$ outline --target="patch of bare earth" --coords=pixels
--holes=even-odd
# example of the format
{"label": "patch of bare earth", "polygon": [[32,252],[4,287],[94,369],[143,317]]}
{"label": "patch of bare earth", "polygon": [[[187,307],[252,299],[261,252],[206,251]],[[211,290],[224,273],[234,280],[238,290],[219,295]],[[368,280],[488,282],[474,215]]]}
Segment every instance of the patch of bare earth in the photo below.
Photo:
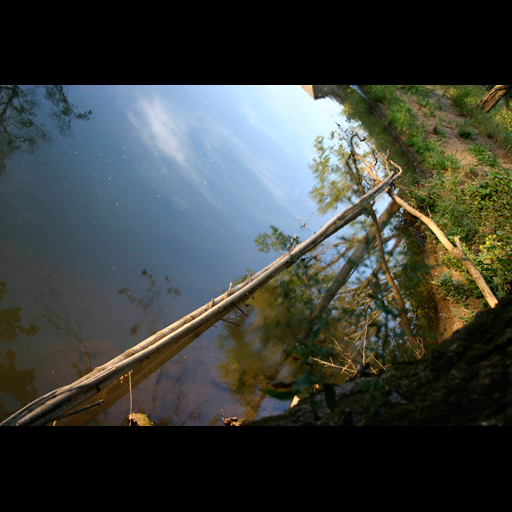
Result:
{"label": "patch of bare earth", "polygon": [[[478,309],[476,306],[470,309],[466,308],[443,295],[437,286],[432,286],[432,290],[434,295],[437,308],[438,320],[438,337],[440,342],[448,338],[456,331],[464,326],[467,320],[471,318]],[[441,277],[444,273],[449,272],[454,281],[458,280],[464,283],[464,278],[460,273],[455,270],[449,269],[441,263],[443,258],[442,248],[435,244],[431,240],[427,240],[425,250],[425,261],[429,265],[431,282],[435,282],[437,278]]]}
{"label": "patch of bare earth", "polygon": [[[491,139],[475,131],[475,138],[470,140],[459,137],[458,132],[459,126],[465,122],[467,118],[459,113],[446,94],[432,86],[426,86],[431,90],[429,101],[442,107],[434,110],[433,116],[426,106],[421,106],[413,96],[402,92],[398,92],[404,100],[412,109],[420,122],[426,126],[428,140],[439,140],[439,134],[443,133],[442,146],[446,153],[455,156],[461,165],[461,185],[464,181],[466,176],[485,176],[486,172],[469,150],[471,144],[478,143],[489,148],[502,161],[503,167],[512,168],[512,156],[494,143]],[[464,325],[479,309],[479,301],[474,301],[464,307],[455,301],[443,296],[437,287],[433,286],[439,316],[438,333],[440,341],[445,340]],[[448,268],[442,264],[444,254],[443,249],[439,245],[429,242],[426,248],[426,261],[430,268],[431,281],[434,281],[444,273],[449,272],[453,280],[465,281],[464,277],[456,271]],[[429,176],[431,169],[420,169],[416,159],[416,167],[422,176]],[[410,148],[405,146],[406,150],[409,155],[416,153]],[[387,109],[383,108],[385,114],[387,117]]]}
{"label": "patch of bare earth", "polygon": [[454,155],[459,161],[463,171],[470,167],[476,168],[477,172],[482,172],[483,170],[474,156],[468,151],[471,144],[478,143],[489,148],[489,150],[502,160],[504,168],[512,168],[512,156],[499,146],[492,140],[481,134],[475,132],[475,139],[470,140],[461,138],[457,134],[459,126],[465,122],[467,118],[459,113],[455,107],[451,104],[451,100],[443,92],[427,85],[431,92],[429,99],[432,103],[440,105],[442,108],[435,111],[434,115],[428,114],[427,108],[420,106],[413,96],[405,94],[400,95],[409,105],[412,108],[420,122],[424,123],[427,128],[428,138],[437,140],[439,131],[442,130],[445,134],[442,140],[442,146],[446,153]]}

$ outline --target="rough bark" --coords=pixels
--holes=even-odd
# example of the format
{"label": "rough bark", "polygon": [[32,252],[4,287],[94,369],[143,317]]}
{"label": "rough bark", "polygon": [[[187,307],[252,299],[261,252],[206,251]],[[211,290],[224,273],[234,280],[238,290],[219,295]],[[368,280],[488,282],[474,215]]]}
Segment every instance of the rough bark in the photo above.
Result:
{"label": "rough bark", "polygon": [[512,85],[496,85],[483,97],[477,105],[477,107],[485,112],[489,112],[493,108],[494,108],[499,101],[512,89]]}

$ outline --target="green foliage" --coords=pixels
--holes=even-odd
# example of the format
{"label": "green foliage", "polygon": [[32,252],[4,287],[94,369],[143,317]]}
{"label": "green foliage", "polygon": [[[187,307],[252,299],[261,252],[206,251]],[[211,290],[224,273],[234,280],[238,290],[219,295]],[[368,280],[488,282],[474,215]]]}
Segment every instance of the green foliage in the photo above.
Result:
{"label": "green foliage", "polygon": [[[430,90],[427,86],[405,85],[364,86],[370,97],[375,101],[384,103],[388,111],[389,123],[420,156],[422,166],[434,171],[422,188],[410,190],[410,201],[421,211],[431,216],[453,243],[455,235],[461,239],[468,254],[483,274],[494,293],[499,297],[503,296],[512,275],[508,262],[512,260],[512,247],[510,243],[512,210],[512,178],[508,170],[500,168],[501,162],[487,147],[476,143],[470,145],[469,150],[476,158],[479,165],[487,169],[485,177],[475,169],[462,169],[458,159],[444,150],[442,136],[432,140],[424,125],[407,104],[405,95],[413,95],[419,105],[427,109],[429,117],[434,115],[437,107],[430,100]],[[482,86],[443,86],[445,94],[451,99],[452,103],[466,119],[456,127],[458,136],[469,141],[475,140],[477,131],[494,139],[496,143],[508,150],[512,149],[512,114],[507,102],[503,101],[487,114],[475,108],[485,93]],[[452,284],[452,296],[471,294],[475,297],[480,297],[480,291],[468,282],[467,290]],[[499,244],[485,245],[488,236],[496,233]],[[499,247],[500,252],[490,261],[486,250]],[[454,269],[461,266],[453,260],[451,264]],[[464,177],[461,170],[469,170]]]}
{"label": "green foliage", "polygon": [[417,99],[424,100],[428,99],[430,95],[430,91],[423,85],[406,85],[405,84],[404,89],[407,93],[413,94],[419,98]]}
{"label": "green foliage", "polygon": [[469,146],[469,151],[472,155],[476,157],[478,163],[489,168],[494,169],[500,165],[500,160],[494,154],[490,152],[488,148],[478,143],[474,143]]}
{"label": "green foliage", "polygon": [[512,137],[510,134],[512,134],[512,107],[510,103],[509,103],[508,107],[505,107],[499,110],[496,114],[495,119],[498,125],[502,127],[505,133],[509,135],[508,140],[508,144],[507,148],[510,150],[510,144]]}
{"label": "green foliage", "polygon": [[[294,370],[293,381],[281,382],[261,387],[261,391],[269,396],[282,400],[289,400],[296,395],[300,397],[312,396],[317,385],[321,386],[329,398],[329,402],[332,406],[332,383],[329,376],[313,360],[332,356],[332,345],[327,340],[331,330],[332,319],[329,308],[313,327],[308,323],[321,297],[332,278],[331,272],[319,272],[320,261],[312,257],[304,257],[298,261],[275,281],[265,288],[268,297],[267,301],[272,301],[273,315],[262,324],[274,337],[278,333],[287,333],[281,340],[283,348],[288,351],[289,360],[293,362]],[[294,238],[284,234],[276,226],[271,226],[271,232],[258,235],[256,242],[260,249],[281,249]],[[315,403],[314,398],[311,403],[315,413]],[[261,332],[257,338],[262,339]]]}
{"label": "green foliage", "polygon": [[417,148],[419,153],[425,157],[424,164],[425,166],[434,170],[456,170],[460,168],[460,163],[454,155],[446,153],[442,148],[442,141],[425,141],[421,146]]}
{"label": "green foliage", "polygon": [[450,271],[446,271],[436,278],[435,283],[440,293],[440,295],[454,301],[460,305],[465,306],[468,299],[472,297],[472,293],[467,284],[462,282],[458,279],[454,280]]}
{"label": "green foliage", "polygon": [[367,85],[366,88],[372,99],[377,102],[384,103],[389,106],[393,104],[394,101],[397,101],[396,86],[394,85]]}
{"label": "green foliage", "polygon": [[271,230],[269,234],[268,232],[258,234],[254,241],[257,247],[259,252],[269,253],[272,249],[279,254],[287,252],[295,240],[297,244],[301,242],[297,235],[287,235],[281,231],[278,227],[271,225],[270,228]]}
{"label": "green foliage", "polygon": [[474,262],[485,276],[487,281],[490,281],[490,287],[495,291],[498,296],[503,296],[511,291],[512,267],[512,235],[509,233],[499,232],[486,237],[484,244],[479,247],[480,251],[474,258]]}
{"label": "green foliage", "polygon": [[470,123],[467,119],[462,122],[463,123],[458,123],[457,128],[457,135],[462,138],[465,139],[471,139],[471,140],[475,139],[475,133],[474,128],[473,130]]}
{"label": "green foliage", "polygon": [[[457,235],[465,246],[465,251],[483,275],[494,294],[499,298],[507,293],[508,283],[512,277],[512,225],[510,221],[512,217],[512,171],[503,168],[489,169],[485,178],[480,178],[462,183],[459,174],[454,172],[436,173],[425,184],[423,188],[411,192],[411,202],[421,211],[427,211],[452,242]],[[461,289],[445,280],[437,284],[444,286],[451,298],[458,296]],[[462,266],[449,258],[450,266],[464,272]],[[468,283],[469,288],[475,297],[480,297],[479,291]],[[488,158],[486,153],[482,153],[484,158]]]}
{"label": "green foliage", "polygon": [[455,90],[451,95],[451,99],[453,104],[459,111],[463,115],[468,115],[472,113],[474,105],[478,102],[473,89],[469,86],[458,86]]}
{"label": "green foliage", "polygon": [[[323,214],[331,210],[336,209],[339,205],[352,200],[355,196],[355,186],[352,181],[350,173],[347,172],[346,161],[348,153],[345,147],[337,141],[330,145],[326,145],[324,137],[319,136],[315,141],[314,146],[317,152],[317,156],[313,158],[313,162],[308,166],[313,173],[316,183],[309,195],[317,204],[319,213]],[[335,132],[331,132],[330,141],[335,140]]]}
{"label": "green foliage", "polygon": [[407,105],[404,101],[400,101],[395,103],[390,109],[388,118],[391,125],[395,128],[402,134],[414,131],[417,127],[417,123],[414,117],[411,107]]}
{"label": "green foliage", "polygon": [[[420,156],[424,167],[435,170],[459,170],[460,164],[454,156],[446,153],[442,146],[442,140],[435,141],[429,140],[425,126],[417,119],[412,109],[396,91],[400,86],[369,86],[369,93],[373,99],[385,102],[388,109],[388,122]],[[427,98],[430,93],[425,86],[411,86],[402,86],[407,93],[416,95],[419,103],[428,106],[430,114],[434,116],[435,106],[432,102],[428,103]]]}
{"label": "green foliage", "polygon": [[[224,326],[236,342],[223,337],[223,347],[231,355],[222,370],[244,405],[253,402],[249,395],[257,390],[277,399],[290,400],[294,395],[309,396],[315,414],[315,384],[319,384],[331,411],[335,408],[334,382],[339,383],[355,372],[339,375],[339,368],[373,365],[370,371],[379,371],[382,367],[413,354],[407,347],[390,288],[377,264],[376,252],[372,247],[366,260],[351,277],[349,282],[331,301],[321,314],[310,320],[320,300],[336,275],[335,259],[320,261],[312,256],[304,257],[257,293],[248,318],[238,317],[236,326],[229,324]],[[510,176],[481,150],[480,157],[488,169],[485,179],[465,182],[459,161],[443,149],[443,134],[438,128],[437,137],[432,141],[424,123],[417,119],[403,99],[411,93],[432,117],[439,106],[430,101],[430,90],[425,86],[386,86],[364,86],[374,100],[385,102],[390,114],[390,123],[418,153],[427,167],[434,170],[429,180],[410,190],[409,201],[420,210],[432,217],[453,242],[455,236],[461,237],[465,251],[479,268],[498,297],[505,291],[512,272],[507,262],[512,261],[511,204]],[[325,137],[318,137],[315,142],[316,155],[310,167],[315,177],[315,185],[310,194],[322,214],[360,196],[351,164],[347,134],[340,129]],[[396,277],[408,309],[414,333],[425,337],[436,320],[428,316],[428,268],[423,263],[423,254],[413,256],[409,246],[397,245],[397,254],[389,263],[392,274]],[[482,295],[472,282],[455,281],[447,274],[438,278],[438,287],[451,299],[462,305]],[[258,235],[254,241],[261,252],[286,252],[294,238],[271,225],[269,232]],[[373,163],[374,156],[366,145],[365,135],[353,139],[360,153],[368,156]],[[459,126],[459,137],[472,139],[474,126],[470,120]],[[477,97],[462,91],[458,97],[459,105],[474,105]],[[322,361],[341,362],[337,369],[321,365]],[[248,369],[249,360],[257,360],[262,369]],[[465,270],[452,258],[449,265],[464,274]],[[361,218],[358,227],[368,229],[367,219]],[[273,375],[273,383],[265,381],[267,375]],[[497,238],[486,238],[495,233]]]}
{"label": "green foliage", "polygon": [[451,85],[445,86],[445,93],[451,98],[452,102],[462,115],[469,117],[465,122],[474,127],[482,134],[492,139],[505,150],[512,151],[512,111],[509,103],[502,100],[491,111],[486,113],[475,107],[486,93],[482,86],[473,86]]}

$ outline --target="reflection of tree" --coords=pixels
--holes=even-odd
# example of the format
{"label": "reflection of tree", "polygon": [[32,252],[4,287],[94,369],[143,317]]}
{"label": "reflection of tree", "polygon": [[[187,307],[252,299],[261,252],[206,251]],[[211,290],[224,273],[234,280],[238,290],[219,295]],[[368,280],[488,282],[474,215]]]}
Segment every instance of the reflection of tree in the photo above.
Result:
{"label": "reflection of tree", "polygon": [[[300,391],[305,392],[316,383],[323,384],[326,394],[332,382],[341,382],[350,376],[366,371],[376,373],[399,359],[414,357],[414,352],[406,346],[407,339],[401,327],[402,315],[397,314],[395,284],[388,279],[391,273],[398,278],[407,306],[418,305],[419,290],[425,279],[425,265],[405,252],[402,219],[395,219],[394,226],[384,229],[399,208],[388,208],[378,220],[373,213],[372,222],[361,218],[352,223],[353,235],[351,240],[326,241],[312,253],[302,258],[280,277],[259,291],[248,316],[224,325],[225,331],[218,339],[227,361],[218,369],[239,402],[247,408],[248,419],[257,413],[262,400],[261,390],[266,388],[271,396],[287,398]],[[319,212],[325,213],[357,198],[366,184],[366,177],[353,173],[350,148],[346,141],[346,133],[332,132],[329,140],[319,137],[316,141],[317,156],[310,167],[317,182],[310,194],[317,204]],[[269,232],[258,235],[255,242],[260,251],[282,253],[288,250],[293,238],[272,225]],[[414,314],[411,320],[414,329],[422,323]],[[375,156],[370,151],[367,158]]]}
{"label": "reflection of tree", "polygon": [[82,332],[82,327],[79,320],[72,320],[72,316],[67,307],[60,298],[57,290],[42,279],[39,286],[40,298],[39,302],[43,308],[43,312],[36,318],[40,323],[45,322],[44,326],[47,330],[51,330],[55,333],[63,336],[73,346],[69,351],[78,353],[71,366],[76,370],[78,377],[81,377],[92,370],[92,358],[89,350],[87,346],[87,340]]}
{"label": "reflection of tree", "polygon": [[68,100],[65,85],[33,85],[27,86],[23,85],[0,85],[0,178],[5,167],[5,159],[15,151],[22,149],[32,152],[39,142],[47,142],[51,140],[45,128],[44,124],[40,122],[36,123],[37,114],[43,103],[49,108],[47,115],[54,123],[60,135],[65,135],[69,134],[73,120],[81,119],[88,120],[92,114],[92,110],[77,113],[75,106]]}
{"label": "reflection of tree", "polygon": [[[11,308],[5,308],[0,310],[0,342],[8,342],[16,340],[20,334],[25,334],[28,336],[34,336],[39,331],[38,327],[32,324],[25,328],[21,324],[21,307]],[[0,300],[2,300],[3,296],[6,292],[7,286],[5,282],[0,281]]]}
{"label": "reflection of tree", "polygon": [[148,282],[146,289],[147,297],[143,297],[137,298],[134,292],[127,287],[122,288],[118,290],[118,295],[126,295],[130,303],[140,308],[142,312],[142,318],[134,323],[130,330],[130,335],[136,335],[140,331],[142,327],[146,327],[147,334],[150,336],[158,331],[157,325],[166,314],[166,310],[162,306],[154,307],[155,302],[161,297],[165,290],[165,296],[178,296],[182,293],[179,288],[171,285],[168,275],[164,277],[165,285],[157,285],[157,280],[145,269],[143,269],[140,276],[146,278]]}
{"label": "reflection of tree", "polygon": [[[0,393],[14,397],[19,403],[25,404],[36,398],[37,391],[34,385],[35,373],[35,369],[22,370],[18,370],[15,364],[15,353],[12,349],[8,349],[4,354],[0,354]],[[20,307],[14,308],[5,308],[0,310],[0,342],[11,342],[16,340],[20,334],[24,334],[28,336],[34,336],[40,329],[31,323],[28,327],[22,327],[21,320]],[[0,417],[5,419],[11,411],[7,411],[3,402],[4,401],[0,401]],[[1,301],[7,290],[7,286],[5,282],[0,281],[0,299]]]}
{"label": "reflection of tree", "polygon": [[[15,364],[15,354],[12,349],[8,349],[4,354],[0,354],[0,395],[9,395],[15,398],[20,404],[24,405],[35,399],[37,395],[37,390],[34,385],[35,375],[36,369],[18,370]],[[4,403],[0,400],[0,418],[4,419],[10,415],[13,411],[6,410]]]}
{"label": "reflection of tree", "polygon": [[[286,319],[281,316],[293,312],[280,307],[278,293],[278,283],[271,281],[257,293],[247,306],[242,305],[247,316],[233,309],[234,317],[224,319],[223,325],[224,331],[218,335],[217,340],[220,349],[225,357],[225,362],[219,365],[218,370],[222,379],[228,386],[236,401],[246,409],[245,418],[250,419],[256,416],[261,402],[259,390],[269,385],[267,375],[274,374],[284,347],[290,340],[291,332],[279,328],[279,324],[284,325]],[[279,372],[282,380],[291,378],[292,368],[284,368]]]}
{"label": "reflection of tree", "polygon": [[[341,177],[339,181],[345,189],[348,183],[355,183],[362,194],[367,184],[372,188],[373,182],[370,176],[372,172],[356,172],[357,166],[355,155],[359,151],[366,170],[370,165],[374,167],[375,172],[385,174],[387,160],[383,159],[374,140],[370,141],[368,135],[360,135],[361,131],[342,130],[332,131],[329,144],[322,138],[317,138],[316,145],[319,156],[311,166],[318,183],[311,195],[322,211],[327,211],[336,205],[339,197],[343,197],[342,193],[331,195],[325,185],[326,178],[332,175],[336,171]],[[409,246],[409,251],[405,252],[403,247],[395,252],[399,255],[389,262],[390,269],[382,252],[378,267],[384,270],[389,282],[392,273],[400,280],[400,285],[390,284],[392,288],[395,299],[400,305],[396,307],[386,301],[382,302],[381,307],[387,309],[398,309],[402,325],[406,331],[409,342],[413,343],[415,329],[411,327],[410,322],[420,324],[417,332],[428,337],[432,336],[431,330],[426,328],[424,320],[426,313],[424,306],[416,309],[409,308],[413,303],[419,306],[418,298],[420,294],[424,297],[429,294],[425,288],[426,265],[413,255],[406,236],[404,236],[404,246]],[[414,176],[406,175],[401,178],[400,187],[408,184]],[[402,218],[397,221],[397,234],[404,230]],[[388,297],[389,288],[385,285],[381,290],[382,297]],[[400,296],[400,287],[404,293],[404,300],[408,303],[407,308]],[[406,308],[412,312],[412,316],[409,320],[405,313]],[[422,319],[417,319],[415,313],[421,311]],[[380,141],[385,143],[381,133]],[[377,221],[373,214],[373,224]],[[395,337],[401,338],[398,332]],[[366,126],[372,126],[370,122]],[[404,272],[405,267],[408,271]]]}
{"label": "reflection of tree", "polygon": [[[328,328],[322,331],[315,330],[312,340],[306,340],[311,346],[306,347],[304,342],[298,343],[304,330],[318,300],[319,294],[328,282],[328,272],[318,272],[322,262],[312,257],[299,260],[295,265],[259,290],[247,304],[240,304],[246,314],[242,314],[236,307],[233,311],[235,317],[223,319],[224,332],[219,334],[217,341],[226,358],[225,362],[219,366],[218,370],[234,397],[246,410],[244,418],[253,419],[257,414],[265,395],[262,391],[275,381],[290,383],[305,373],[311,374],[310,356],[313,352],[324,353],[326,342],[326,334],[330,332]],[[316,349],[310,350],[313,343]]]}

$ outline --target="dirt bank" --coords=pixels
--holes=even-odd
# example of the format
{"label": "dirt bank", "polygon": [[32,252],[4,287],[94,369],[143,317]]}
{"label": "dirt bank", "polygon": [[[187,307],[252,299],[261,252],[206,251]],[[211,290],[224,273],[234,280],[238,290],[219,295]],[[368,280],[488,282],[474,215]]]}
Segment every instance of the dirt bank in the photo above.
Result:
{"label": "dirt bank", "polygon": [[[425,129],[426,140],[440,145],[446,154],[455,157],[460,164],[460,179],[462,185],[468,176],[485,175],[485,169],[471,150],[472,145],[479,144],[498,158],[504,168],[512,169],[512,155],[494,140],[472,127],[470,137],[465,138],[460,136],[460,128],[470,122],[469,117],[464,115],[453,105],[450,97],[438,86],[423,86],[430,94],[420,99],[399,89],[397,93],[402,101],[412,110],[414,116]],[[431,290],[436,302],[438,321],[437,329],[439,341],[445,340],[469,321],[480,308],[482,304],[477,300],[469,300],[464,305],[452,298],[447,298],[446,293],[437,286],[433,285]],[[434,171],[421,163],[423,159],[391,125],[389,111],[385,103],[369,100],[373,113],[388,129],[406,156],[414,165],[421,179],[428,179]],[[465,282],[464,276],[456,270],[448,268],[443,262],[446,252],[439,244],[427,240],[425,246],[425,259],[430,269],[430,276],[433,284],[443,276],[449,276],[455,282]],[[411,218],[412,223],[423,232],[428,230]],[[364,92],[366,86],[360,86]]]}

